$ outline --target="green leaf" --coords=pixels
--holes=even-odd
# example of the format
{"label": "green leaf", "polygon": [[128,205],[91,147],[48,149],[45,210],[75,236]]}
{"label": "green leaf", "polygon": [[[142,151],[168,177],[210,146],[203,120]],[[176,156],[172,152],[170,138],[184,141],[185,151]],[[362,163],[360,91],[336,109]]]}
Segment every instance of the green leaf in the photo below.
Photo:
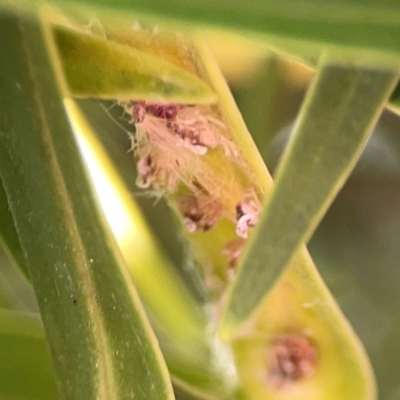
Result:
{"label": "green leaf", "polygon": [[[249,320],[231,341],[237,372],[245,398],[280,400],[315,399],[337,400],[369,400],[376,399],[376,388],[374,376],[370,364],[361,344],[326,287],[304,245],[295,260],[272,289],[254,317]],[[272,195],[272,180],[254,145],[226,84],[212,56],[206,46],[200,42],[200,48],[209,76],[220,99],[220,104],[228,121],[234,129],[236,139],[254,172],[254,177],[265,195]],[[315,374],[301,379],[285,382],[284,386],[279,388],[271,384],[279,375],[279,370],[271,363],[274,341],[287,335],[308,339],[316,352]]]}
{"label": "green leaf", "polygon": [[9,205],[8,201],[1,179],[0,180],[0,242],[8,255],[20,269],[27,279],[29,279],[28,271],[19,240],[16,230],[14,222]]}
{"label": "green leaf", "polygon": [[3,307],[9,309],[27,312],[38,312],[37,304],[33,288],[31,284],[15,265],[10,255],[7,255],[2,246],[0,244],[0,308]]}
{"label": "green leaf", "polygon": [[[226,362],[220,360],[221,350],[215,351],[216,346],[220,346],[218,338],[209,336],[210,328],[204,311],[182,284],[169,261],[164,255],[159,245],[147,227],[132,195],[132,191],[137,191],[135,184],[132,156],[124,146],[121,153],[117,148],[117,144],[111,133],[115,133],[115,121],[111,121],[106,113],[106,120],[100,119],[93,122],[97,133],[102,139],[102,144],[98,139],[74,102],[66,99],[65,103],[75,126],[80,128],[75,130],[80,143],[84,145],[86,156],[88,147],[94,152],[87,159],[96,181],[98,172],[93,166],[94,159],[97,159],[98,166],[103,172],[105,178],[112,182],[112,187],[96,185],[101,202],[106,213],[112,208],[113,213],[120,208],[122,212],[123,223],[116,221],[122,217],[117,212],[109,221],[116,237],[158,339],[170,372],[172,376],[191,385],[202,392],[222,394],[230,393],[234,380]],[[109,205],[107,198],[113,189],[117,195]],[[132,248],[140,245],[141,253],[132,253]],[[168,226],[168,236],[172,235],[170,222]],[[97,106],[97,118],[103,110]],[[128,141],[124,132],[124,143]],[[162,220],[163,216],[159,215],[158,219]],[[149,204],[154,207],[153,201]],[[124,185],[130,184],[129,188]]]}
{"label": "green leaf", "polygon": [[[118,175],[118,179],[121,183],[120,189],[116,187],[119,193],[119,198],[127,195],[127,200],[132,201],[132,193],[137,193],[138,189],[136,183],[137,175],[135,159],[130,149],[132,145],[130,136],[134,128],[123,119],[123,107],[117,107],[111,102],[104,103],[98,100],[79,100],[77,104],[88,120],[96,135],[97,140],[106,153],[108,158]],[[196,269],[188,267],[188,261],[183,247],[187,246],[182,240],[181,234],[178,229],[176,218],[168,207],[165,200],[161,198],[154,202],[145,196],[135,195],[134,200],[155,237],[161,246],[160,252],[165,252],[173,265],[179,272],[195,297],[202,303],[205,301],[205,290],[202,286],[202,282]],[[117,178],[113,177],[114,186]],[[105,166],[104,159],[101,164]],[[164,265],[163,269],[169,268]],[[96,151],[97,156],[100,151]]]}
{"label": "green leaf", "polygon": [[316,0],[308,0],[300,3],[294,0],[290,1],[271,0],[267,2],[263,0],[254,0],[250,2],[244,2],[240,0],[222,0],[216,3],[212,0],[183,0],[175,1],[172,8],[170,2],[163,0],[138,0],[134,2],[130,0],[86,0],[85,3],[126,11],[135,11],[165,17],[176,18],[204,25],[221,27],[281,38],[285,37],[298,42],[301,46],[304,42],[313,43],[317,48],[324,44],[333,44],[345,47],[366,48],[370,50],[382,50],[399,54],[400,45],[395,39],[400,33],[400,10],[397,0],[378,1],[374,0],[349,2],[342,0],[337,0],[329,3]]}
{"label": "green leaf", "polygon": [[225,397],[216,397],[202,392],[197,389],[190,386],[186,383],[176,378],[173,378],[174,392],[177,400],[221,400]]}
{"label": "green leaf", "polygon": [[[34,314],[20,313],[0,310],[0,377],[0,398],[17,398],[21,400],[53,400],[58,399],[55,377],[40,318]],[[220,400],[216,397],[200,392],[179,379],[173,378],[174,392],[177,400]]]}
{"label": "green leaf", "polygon": [[236,89],[234,93],[236,101],[256,145],[268,166],[274,158],[271,146],[277,136],[291,121],[295,119],[314,71],[302,64],[283,58],[275,53],[271,53],[263,59],[263,70],[253,77],[250,81]]}
{"label": "green leaf", "polygon": [[[250,392],[255,399],[286,400],[308,399],[313,400],[377,400],[377,390],[374,375],[365,351],[346,320],[326,287],[306,250],[304,245],[296,259],[271,291],[248,328],[251,333],[244,333],[233,340],[233,345],[238,373],[246,392]],[[281,374],[274,363],[275,346],[275,342],[287,337],[308,341],[316,356],[312,364],[313,372],[298,379],[285,379],[285,374]],[[283,378],[283,385],[276,384]],[[297,349],[302,354],[302,346]]]}
{"label": "green leaf", "polygon": [[[131,12],[133,17],[139,13],[193,23],[202,26],[224,28],[249,33],[278,46],[288,47],[298,52],[313,54],[317,53],[326,46],[344,50],[344,56],[352,58],[360,56],[366,61],[375,63],[399,60],[400,44],[394,39],[400,35],[400,10],[397,0],[387,0],[383,1],[373,0],[364,1],[358,0],[353,1],[337,0],[328,3],[317,0],[307,0],[300,3],[294,0],[271,0],[267,2],[260,0],[255,0],[246,3],[241,0],[220,0],[217,4],[212,0],[177,0],[172,7],[170,2],[165,0],[138,0],[134,2],[130,0],[85,0],[84,4],[125,12]],[[54,0],[51,2],[65,5],[65,1]],[[20,1],[16,4],[27,4],[25,0]],[[69,4],[76,4],[71,0]]]}
{"label": "green leaf", "polygon": [[55,400],[59,398],[53,369],[47,345],[44,339],[43,330],[40,320],[37,315],[0,310],[0,398],[5,399],[32,400]]}
{"label": "green leaf", "polygon": [[223,331],[232,333],[260,304],[285,268],[293,259],[302,242],[307,241],[354,166],[398,78],[398,73],[393,71],[379,71],[349,67],[342,67],[328,62],[321,66],[304,102],[293,137],[285,153],[276,178],[274,189],[260,220],[230,292],[221,325]]}
{"label": "green leaf", "polygon": [[116,246],[96,202],[81,161],[79,152],[65,113],[44,40],[44,31],[36,19],[24,20],[2,15],[1,26],[8,39],[0,44],[0,57],[3,61],[0,72],[0,173],[7,195],[38,301],[59,382],[60,392],[64,399],[102,399],[107,400],[124,398],[149,399],[173,399],[172,389],[163,359]]}
{"label": "green leaf", "polygon": [[207,103],[215,101],[216,97],[209,86],[195,75],[166,61],[143,51],[89,34],[71,30],[58,26],[54,26],[53,31],[55,41],[60,57],[62,67],[71,97],[117,99],[121,101],[141,100],[158,101],[166,101],[186,103]]}
{"label": "green leaf", "polygon": [[26,264],[21,246],[14,222],[3,185],[0,178],[0,299],[5,302],[0,301],[0,306],[25,311],[37,311],[37,307]]}
{"label": "green leaf", "polygon": [[[94,6],[98,13],[102,9],[105,15],[111,18],[110,10],[124,13],[124,17],[136,19],[138,15],[148,15],[171,20],[173,24],[180,20],[197,26],[233,30],[248,34],[269,44],[306,57],[314,59],[327,47],[338,50],[341,60],[351,60],[365,64],[383,65],[388,64],[395,65],[400,60],[400,43],[396,39],[400,34],[400,8],[397,0],[354,0],[350,2],[345,0],[338,0],[327,2],[316,0],[308,0],[300,2],[293,0],[271,0],[267,2],[263,0],[254,0],[250,2],[239,0],[221,0],[217,3],[212,0],[176,0],[171,7],[171,2],[165,0],[86,0],[82,4]],[[31,1],[23,0],[16,1],[4,0],[3,7],[21,10],[30,8],[33,4],[43,4],[42,0]],[[65,6],[76,7],[77,1],[48,0],[45,2]]]}
{"label": "green leaf", "polygon": [[[125,260],[144,303],[160,321],[163,326],[171,335],[182,342],[202,339],[207,328],[205,318],[201,314],[200,308],[176,274],[173,267],[162,253],[158,244],[154,239],[146,224],[130,191],[121,179],[120,174],[110,160],[105,149],[97,138],[95,134],[75,103],[68,99],[65,103],[79,142],[84,151],[101,202],[114,232]],[[136,245],[142,250],[138,253],[133,253],[132,249]],[[115,197],[107,198],[111,191],[115,192]],[[135,168],[133,159],[129,169]],[[105,185],[105,180],[109,182],[110,187]],[[119,209],[119,214],[111,213]],[[114,132],[108,131],[109,136]],[[100,172],[101,180],[97,177]]]}

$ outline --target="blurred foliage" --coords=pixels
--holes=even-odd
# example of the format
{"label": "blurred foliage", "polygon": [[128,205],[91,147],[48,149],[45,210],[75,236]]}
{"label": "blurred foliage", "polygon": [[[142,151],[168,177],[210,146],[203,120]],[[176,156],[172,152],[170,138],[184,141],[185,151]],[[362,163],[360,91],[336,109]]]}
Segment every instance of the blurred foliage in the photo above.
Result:
{"label": "blurred foliage", "polygon": [[15,264],[4,251],[0,245],[0,307],[23,311],[34,312],[38,312],[38,308],[35,296],[31,285],[21,273],[19,269],[15,268]]}
{"label": "blurred foliage", "polygon": [[47,345],[44,339],[42,324],[39,315],[33,314],[8,311],[0,309],[0,374],[1,378],[0,393],[0,399],[33,400],[57,400],[58,397],[54,374]]}
{"label": "blurred foliage", "polygon": [[[400,276],[398,270],[398,261],[400,257],[400,169],[400,117],[388,109],[382,116],[355,169],[324,218],[309,244],[310,251],[324,279],[355,330],[362,340],[371,359],[377,378],[381,400],[397,400],[400,395],[400,383],[398,377],[400,366],[400,342],[397,337],[400,330]],[[273,172],[292,130],[294,120],[313,72],[310,68],[271,52],[259,59],[249,61],[257,61],[261,66],[246,77],[246,70],[239,76],[231,76],[230,84],[239,107],[267,165]],[[192,274],[188,274],[187,269],[192,268],[186,254],[186,246],[179,236],[171,235],[171,224],[176,223],[162,200],[154,204],[152,200],[138,196],[138,201],[144,213],[172,260],[198,299],[205,298]],[[31,288],[13,268],[4,254],[0,253],[0,307],[20,310],[37,310]],[[117,147],[116,154],[126,154],[126,163],[132,162],[132,175],[126,174],[125,179],[134,185],[135,177],[133,157],[129,152],[130,144],[124,131],[115,122],[123,124],[123,113],[117,108],[112,108],[113,117],[101,110],[101,104],[108,108],[110,104],[93,101],[86,101],[81,103],[84,110],[110,126],[110,131],[116,134],[107,145],[111,152],[113,146]],[[24,356],[37,362],[25,365],[30,368],[39,368],[40,363],[35,346],[23,350]],[[227,64],[227,58],[238,64],[247,62],[246,54],[227,55],[219,53],[221,65]],[[12,356],[12,346],[4,342],[0,364],[3,368]]]}

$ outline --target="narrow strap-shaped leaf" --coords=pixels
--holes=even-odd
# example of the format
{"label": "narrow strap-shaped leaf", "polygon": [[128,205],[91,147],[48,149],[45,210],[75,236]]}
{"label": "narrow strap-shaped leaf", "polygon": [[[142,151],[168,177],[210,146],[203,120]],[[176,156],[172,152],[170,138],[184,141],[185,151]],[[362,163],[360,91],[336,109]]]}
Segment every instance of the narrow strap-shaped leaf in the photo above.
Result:
{"label": "narrow strap-shaped leaf", "polygon": [[42,28],[36,19],[25,20],[3,15],[0,23],[6,39],[0,43],[0,57],[2,61],[0,72],[0,174],[5,188],[40,308],[59,383],[60,393],[64,399],[113,400],[126,398],[145,399],[173,399],[172,388],[163,359],[116,246],[108,230],[94,197],[81,161],[78,149],[66,116],[46,47]]}
{"label": "narrow strap-shaped leaf", "polygon": [[89,98],[115,99],[127,101],[136,100],[166,101],[188,103],[209,103],[215,101],[216,97],[209,86],[195,75],[164,60],[140,50],[92,35],[57,26],[53,30],[54,37],[60,57],[62,67],[70,94],[74,97]]}
{"label": "narrow strap-shaped leaf", "polygon": [[[116,171],[88,125],[72,100],[66,100],[65,103],[75,125],[80,127],[76,131],[80,143],[84,145],[86,156],[89,148],[94,152],[89,157],[92,176],[97,176],[92,164],[97,162],[105,177],[109,178],[115,188],[102,184],[106,187],[96,186],[99,196],[103,195],[106,199],[100,200],[106,213],[112,207],[122,212],[124,219],[121,226],[120,215],[110,221],[122,252],[140,296],[145,306],[171,375],[207,391],[226,392],[231,385],[232,376],[226,376],[226,369],[223,364],[216,367],[215,359],[220,357],[220,351],[215,350],[216,345],[215,338],[209,337],[209,328],[204,313],[189,294],[178,278],[145,224],[130,191],[126,188],[119,175],[122,170]],[[107,197],[113,189],[117,195],[112,204],[107,204]],[[142,250],[138,253],[133,253],[131,248],[136,245]],[[122,161],[118,160],[118,166],[124,166]],[[108,130],[108,135],[113,131]]]}
{"label": "narrow strap-shaped leaf", "polygon": [[[17,398],[21,400],[58,400],[56,389],[55,378],[48,351],[40,318],[36,314],[20,313],[13,311],[0,310],[0,377],[0,394],[1,398]],[[174,392],[177,400],[221,400],[221,399],[198,391],[177,378],[173,378]]]}
{"label": "narrow strap-shaped leaf", "polygon": [[274,189],[238,271],[236,279],[230,292],[221,326],[222,330],[232,332],[238,324],[243,323],[261,302],[284,269],[293,259],[301,243],[308,240],[328,207],[354,166],[391,91],[398,78],[398,73],[393,71],[377,71],[348,66],[341,66],[324,63],[319,70],[304,102],[292,140],[285,153],[278,172]]}
{"label": "narrow strap-shaped leaf", "polygon": [[25,277],[29,277],[27,268],[16,229],[7,198],[1,179],[0,180],[0,243],[2,243],[7,254],[14,262],[18,266]]}
{"label": "narrow strap-shaped leaf", "polygon": [[[310,48],[318,50],[327,45],[333,45],[341,50],[347,48],[346,57],[354,58],[355,52],[360,61],[383,62],[387,59],[392,61],[398,59],[400,44],[395,38],[400,35],[400,9],[397,0],[389,0],[381,1],[375,0],[346,2],[342,0],[323,2],[316,0],[308,0],[300,2],[293,0],[254,0],[247,2],[240,0],[221,0],[217,3],[213,0],[178,0],[173,3],[165,0],[85,0],[84,3],[98,7],[102,6],[125,12],[142,13],[178,19],[203,25],[221,27],[249,32],[281,46],[289,43],[293,49],[309,52]],[[386,53],[375,58],[377,51]],[[27,0],[19,0],[20,4]],[[55,4],[60,0],[52,0]]]}
{"label": "narrow strap-shaped leaf", "polygon": [[[17,398],[21,400],[58,400],[55,378],[44,335],[42,324],[38,315],[5,310],[0,310],[0,377],[0,394],[1,398]],[[222,399],[203,393],[177,378],[173,378],[174,392],[177,400],[222,400]]]}
{"label": "narrow strap-shaped leaf", "polygon": [[[109,9],[126,13],[129,18],[136,18],[138,14],[150,15],[193,23],[199,26],[209,26],[247,32],[260,38],[269,44],[288,49],[289,52],[313,57],[328,45],[335,50],[343,60],[354,60],[365,65],[372,63],[376,65],[396,65],[399,59],[400,45],[396,39],[400,33],[400,9],[397,0],[346,1],[338,0],[327,2],[316,0],[308,0],[300,2],[293,0],[269,0],[271,1],[255,0],[246,3],[241,0],[221,0],[217,3],[212,0],[179,0],[172,3],[165,0],[87,0],[78,3],[91,5],[103,10],[107,17],[110,17]],[[44,3],[44,0],[3,0],[3,6],[29,10],[32,3]],[[76,0],[47,0],[46,3],[75,5]]]}
{"label": "narrow strap-shaped leaf", "polygon": [[[287,400],[308,399],[341,400],[369,400],[376,399],[376,384],[370,364],[360,341],[352,330],[320,276],[304,245],[291,265],[286,269],[282,277],[272,289],[257,313],[231,342],[239,377],[247,397],[256,399]],[[235,129],[236,138],[253,169],[264,193],[271,196],[272,180],[260,158],[225,82],[207,47],[200,40],[199,47],[216,91],[219,95],[225,115]],[[294,366],[290,361],[288,365],[274,363],[281,349],[285,355],[285,345],[274,348],[274,343],[281,343],[286,337],[294,338],[294,342],[311,344],[308,349],[317,356],[313,361],[305,359],[307,377],[298,376],[299,380],[285,379],[285,372],[279,369]],[[300,349],[300,354],[307,354],[307,348],[299,346],[295,352]]]}
{"label": "narrow strap-shaped leaf", "polygon": [[[118,176],[112,178],[113,183],[121,183],[116,185],[120,196],[129,195],[129,201],[132,201],[132,194],[138,191],[136,183],[137,176],[134,158],[129,150],[132,142],[128,139],[130,125],[121,125],[124,121],[120,120],[122,113],[121,108],[104,109],[104,105],[97,100],[78,100],[77,104],[88,120],[96,136],[99,146],[105,149],[107,157],[111,165],[108,171],[114,168]],[[163,198],[158,199],[156,205],[147,198],[142,196],[135,196],[134,201],[140,210],[144,219],[151,229],[154,236],[161,246],[161,252],[165,251],[166,255],[182,275],[186,283],[199,301],[203,302],[206,296],[202,281],[197,270],[188,266],[187,258],[184,254],[185,246],[178,230],[172,232],[170,227],[176,225],[176,219]],[[103,159],[101,165],[106,166]],[[95,154],[99,155],[98,149]]]}
{"label": "narrow strap-shaped leaf", "polygon": [[[200,308],[177,275],[149,230],[132,195],[121,179],[119,173],[112,164],[105,151],[86,120],[73,100],[66,99],[64,103],[73,122],[74,129],[80,144],[84,151],[99,197],[102,205],[141,298],[146,308],[162,327],[162,331],[176,342],[181,351],[185,353],[192,364],[200,363],[203,371],[209,364],[210,350],[206,332],[208,328],[205,317]],[[132,252],[132,247],[136,245],[140,248],[140,252]],[[191,353],[187,354],[187,348],[192,348]],[[98,173],[102,174],[100,181]],[[108,135],[113,132],[109,130]]]}

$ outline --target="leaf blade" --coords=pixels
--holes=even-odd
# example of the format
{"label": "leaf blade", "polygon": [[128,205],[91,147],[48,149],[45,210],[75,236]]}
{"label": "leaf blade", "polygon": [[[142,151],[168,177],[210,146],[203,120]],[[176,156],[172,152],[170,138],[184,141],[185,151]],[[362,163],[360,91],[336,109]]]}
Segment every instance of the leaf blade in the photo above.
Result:
{"label": "leaf blade", "polygon": [[0,243],[2,243],[4,248],[8,255],[20,269],[23,275],[29,280],[29,275],[28,271],[19,240],[18,236],[9,206],[8,200],[2,183],[0,179]]}
{"label": "leaf blade", "polygon": [[[282,277],[272,289],[259,311],[231,341],[239,378],[245,394],[251,398],[292,399],[304,398],[315,400],[324,399],[369,400],[376,399],[376,385],[374,375],[368,358],[359,340],[339,308],[320,276],[306,248],[303,246],[292,265],[284,273]],[[264,195],[270,196],[273,189],[271,177],[254,145],[227,85],[210,51],[203,42],[199,40],[199,49],[211,82],[220,98],[220,104],[225,116],[234,130],[236,140],[254,172],[254,176],[261,188]],[[269,379],[278,371],[268,364],[268,355],[274,340],[286,335],[294,335],[310,339],[316,348],[318,359],[314,376],[289,382],[281,389],[271,386]]]}
{"label": "leaf blade", "polygon": [[[302,242],[308,239],[353,167],[392,89],[398,78],[397,71],[376,71],[326,64],[319,72],[304,104],[294,137],[285,154],[280,167],[274,189],[265,209],[232,288],[221,324],[221,329],[229,331],[249,317],[282,272],[293,259],[297,250]],[[246,302],[239,302],[239,298],[245,298]],[[294,197],[297,201],[292,208]],[[283,236],[282,229],[286,232]]]}
{"label": "leaf blade", "polygon": [[[400,29],[398,22],[400,18],[400,11],[396,0],[388,0],[381,2],[376,0],[347,2],[342,0],[327,3],[316,0],[309,0],[299,3],[292,0],[281,1],[275,0],[267,2],[256,0],[246,4],[239,0],[232,1],[222,0],[217,4],[211,0],[206,1],[198,0],[194,1],[186,0],[174,1],[174,8],[166,0],[139,0],[133,3],[128,0],[85,0],[85,5],[90,5],[103,10],[106,15],[110,16],[110,10],[122,13],[141,14],[170,19],[174,23],[178,21],[186,21],[201,27],[210,27],[245,32],[279,48],[287,48],[289,52],[313,58],[327,48],[339,50],[338,54],[342,60],[352,60],[365,64],[396,65],[399,59],[400,45],[394,38],[399,37]],[[29,10],[33,2],[22,0],[16,3],[6,0],[3,5],[12,10]],[[76,1],[63,2],[54,0],[50,3],[76,8]],[[43,0],[36,0],[34,4],[43,4]]]}
{"label": "leaf blade", "polygon": [[2,76],[0,95],[2,114],[0,121],[0,172],[9,200],[38,300],[50,344],[63,398],[108,399],[131,396],[133,391],[137,398],[173,399],[172,389],[162,357],[116,247],[105,226],[79,158],[79,153],[67,120],[45,45],[42,28],[36,20],[22,20],[9,16],[2,16],[2,25],[9,34],[10,40],[1,43],[0,52],[5,62],[0,72]]}
{"label": "leaf blade", "polygon": [[135,48],[88,34],[58,26],[54,26],[52,30],[70,95],[76,98],[118,99],[120,101],[145,100],[150,101],[168,101],[182,103],[207,103],[215,101],[215,95],[207,84],[195,75],[164,60]]}

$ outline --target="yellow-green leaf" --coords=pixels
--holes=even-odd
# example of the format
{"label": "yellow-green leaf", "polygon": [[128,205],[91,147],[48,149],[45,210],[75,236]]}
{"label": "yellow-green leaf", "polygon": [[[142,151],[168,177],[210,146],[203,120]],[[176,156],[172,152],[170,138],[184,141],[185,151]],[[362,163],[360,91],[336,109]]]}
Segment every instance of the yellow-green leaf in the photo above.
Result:
{"label": "yellow-green leaf", "polygon": [[[250,330],[251,334],[239,336],[233,342],[238,373],[247,391],[251,392],[255,399],[286,400],[306,399],[311,400],[374,400],[377,395],[374,375],[362,345],[354,335],[349,324],[344,318],[319,275],[306,251],[304,246],[297,258],[272,290],[253,320],[254,324]],[[276,343],[286,338],[300,344],[296,347],[292,347],[293,355],[295,351],[304,351],[304,362],[312,363],[310,375],[291,380],[277,370],[274,358],[279,350]],[[309,344],[315,353],[315,361],[310,360],[307,353],[310,349],[303,349],[304,343]]]}
{"label": "yellow-green leaf", "polygon": [[174,398],[168,372],[157,342],[148,322],[115,242],[106,226],[103,215],[95,199],[78,151],[77,144],[67,118],[47,49],[42,26],[37,15],[26,21],[14,16],[2,15],[0,24],[8,39],[0,43],[0,57],[3,61],[0,70],[0,172],[38,302],[51,351],[62,399],[113,400],[124,398],[170,400]]}
{"label": "yellow-green leaf", "polygon": [[87,98],[116,99],[120,101],[140,100],[157,101],[166,101],[182,103],[209,103],[215,101],[215,95],[207,84],[195,75],[162,59],[138,49],[109,40],[87,33],[76,31],[59,26],[54,26],[52,30],[60,58],[62,68],[70,95],[74,97]]}
{"label": "yellow-green leaf", "polygon": [[[326,287],[305,248],[302,246],[301,252],[276,284],[266,289],[270,289],[269,294],[256,313],[231,340],[239,378],[243,386],[243,391],[248,398],[281,400],[292,399],[332,399],[367,400],[374,399],[376,395],[375,380],[367,357],[359,340],[354,333]],[[254,145],[225,82],[207,47],[200,42],[199,48],[208,73],[220,100],[220,104],[236,135],[236,139],[254,171],[254,175],[266,196],[272,195],[272,180]],[[309,378],[291,382],[285,382],[285,387],[278,388],[271,384],[271,366],[268,361],[271,342],[288,335],[308,339],[316,351],[315,373]],[[236,297],[234,301],[245,303],[249,295],[245,292],[240,298]],[[221,333],[226,334],[226,326],[222,325]],[[294,206],[297,199],[293,199]]]}
{"label": "yellow-green leaf", "polygon": [[340,66],[328,63],[323,64],[318,72],[305,100],[291,141],[280,165],[273,191],[254,234],[230,293],[221,325],[221,329],[233,332],[236,327],[246,320],[261,303],[285,268],[293,259],[302,242],[307,241],[354,166],[398,78],[397,71],[378,71],[349,66]]}

